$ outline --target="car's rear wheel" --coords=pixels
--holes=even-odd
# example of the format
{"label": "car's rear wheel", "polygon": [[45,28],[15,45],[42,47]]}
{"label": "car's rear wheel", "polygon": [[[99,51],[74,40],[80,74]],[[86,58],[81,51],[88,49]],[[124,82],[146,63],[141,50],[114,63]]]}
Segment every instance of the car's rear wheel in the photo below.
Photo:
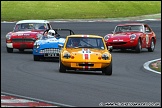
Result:
{"label": "car's rear wheel", "polygon": [[59,60],[59,72],[66,72],[66,68],[62,63],[60,59]]}
{"label": "car's rear wheel", "polygon": [[140,53],[142,48],[140,39],[138,39],[138,43],[136,47],[135,46],[135,51],[138,53]]}
{"label": "car's rear wheel", "polygon": [[13,53],[13,48],[10,48],[6,47],[8,53]]}
{"label": "car's rear wheel", "polygon": [[112,59],[111,62],[109,66],[105,67],[102,71],[103,74],[108,75],[112,75]]}
{"label": "car's rear wheel", "polygon": [[40,59],[40,57],[35,55],[33,55],[34,61],[39,61]]}
{"label": "car's rear wheel", "polygon": [[150,45],[150,47],[148,49],[149,52],[153,52],[155,48],[154,38],[153,40],[152,38]]}

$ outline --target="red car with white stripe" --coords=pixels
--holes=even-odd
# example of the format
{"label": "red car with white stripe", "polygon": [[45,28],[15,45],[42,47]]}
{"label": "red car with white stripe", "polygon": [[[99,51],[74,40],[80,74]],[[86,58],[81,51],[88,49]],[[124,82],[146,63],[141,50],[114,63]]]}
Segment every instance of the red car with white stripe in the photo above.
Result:
{"label": "red car with white stripe", "polygon": [[105,36],[104,37],[107,47],[109,47],[111,52],[114,49],[122,49],[120,50],[130,49],[134,50],[138,53],[140,53],[143,47],[144,48],[148,49],[149,52],[153,52],[155,48],[156,40],[156,35],[149,25],[148,24],[140,23],[127,23],[125,24],[118,24],[115,28],[112,34],[108,34]]}
{"label": "red car with white stripe", "polygon": [[61,72],[65,72],[68,70],[77,70],[96,71],[102,71],[102,73],[108,75],[112,75],[112,56],[108,50],[104,41],[104,39],[102,36],[92,35],[69,35],[71,36],[67,36],[65,41],[64,46],[59,45],[62,49],[60,53],[59,66],[59,71]]}

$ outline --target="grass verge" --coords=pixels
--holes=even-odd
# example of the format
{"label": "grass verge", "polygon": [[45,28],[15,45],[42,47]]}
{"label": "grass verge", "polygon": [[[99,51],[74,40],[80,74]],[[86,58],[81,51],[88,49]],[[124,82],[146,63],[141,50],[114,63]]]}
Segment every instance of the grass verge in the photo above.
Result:
{"label": "grass verge", "polygon": [[159,61],[152,62],[149,66],[151,69],[156,71],[161,72],[161,60],[157,60]]}
{"label": "grass verge", "polygon": [[16,21],[26,19],[47,19],[45,20],[52,19],[81,19],[110,18],[129,17],[139,16],[143,15],[156,14],[161,13],[161,1],[1,1],[1,21]]}

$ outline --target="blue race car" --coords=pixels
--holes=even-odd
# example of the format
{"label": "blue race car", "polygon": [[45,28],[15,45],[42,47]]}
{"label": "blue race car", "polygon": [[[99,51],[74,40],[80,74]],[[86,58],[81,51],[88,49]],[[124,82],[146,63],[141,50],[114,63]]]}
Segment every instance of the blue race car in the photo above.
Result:
{"label": "blue race car", "polygon": [[[63,46],[65,41],[65,37],[68,36],[64,34],[68,32],[68,35],[72,35],[75,33],[72,30],[68,29],[49,29],[45,31],[44,31],[43,35],[41,34],[40,33],[40,37],[39,39],[35,41],[33,49],[33,57],[34,61],[38,61],[42,59],[49,58],[59,59],[59,54],[61,49],[60,49],[59,45],[62,45]],[[65,35],[63,38],[62,34],[60,37],[60,32]]]}

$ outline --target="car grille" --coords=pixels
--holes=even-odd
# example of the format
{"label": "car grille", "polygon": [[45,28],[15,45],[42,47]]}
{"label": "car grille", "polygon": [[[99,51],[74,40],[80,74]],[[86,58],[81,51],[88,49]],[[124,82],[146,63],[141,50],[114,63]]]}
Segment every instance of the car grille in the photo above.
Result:
{"label": "car grille", "polygon": [[123,45],[127,43],[125,42],[115,42],[111,43],[111,42],[108,44],[113,45]]}
{"label": "car grille", "polygon": [[45,48],[47,49],[40,50],[40,52],[45,53],[59,53],[60,52],[59,48]]}
{"label": "car grille", "polygon": [[13,41],[11,42],[35,42],[35,39],[33,38],[24,38],[26,39],[22,38],[24,39],[20,38],[16,38],[11,40]]}

